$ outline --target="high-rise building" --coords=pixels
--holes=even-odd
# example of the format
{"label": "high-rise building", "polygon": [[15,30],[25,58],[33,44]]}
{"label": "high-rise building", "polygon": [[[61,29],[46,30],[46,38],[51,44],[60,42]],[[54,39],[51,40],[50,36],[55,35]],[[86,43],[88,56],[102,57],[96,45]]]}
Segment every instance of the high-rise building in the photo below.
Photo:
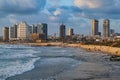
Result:
{"label": "high-rise building", "polygon": [[[47,28],[47,24],[45,23],[39,23],[41,24],[37,24],[37,34],[42,35],[42,37],[40,36],[41,39],[46,40],[47,40],[48,31]],[[44,37],[43,38],[43,36],[44,36]]]}
{"label": "high-rise building", "polygon": [[9,41],[9,28],[7,27],[3,27],[2,29],[2,33],[3,41]]}
{"label": "high-rise building", "polygon": [[103,21],[103,37],[110,37],[110,20],[106,19]]}
{"label": "high-rise building", "polygon": [[68,31],[68,36],[72,36],[74,33],[73,32],[73,28],[69,28]]}
{"label": "high-rise building", "polygon": [[9,27],[9,40],[16,40],[17,38],[17,26],[19,25],[14,24],[16,25],[14,25],[11,27]]}
{"label": "high-rise building", "polygon": [[114,29],[110,29],[110,36],[114,36],[115,34],[115,30]]}
{"label": "high-rise building", "polygon": [[34,24],[30,26],[29,27],[30,34],[35,33],[37,33],[37,28]]}
{"label": "high-rise building", "polygon": [[26,22],[21,22],[18,26],[17,33],[17,37],[22,40],[26,40],[29,39],[30,34],[29,27]]}
{"label": "high-rise building", "polygon": [[63,39],[66,37],[66,28],[64,24],[63,24],[61,25],[60,26],[60,38]]}
{"label": "high-rise building", "polygon": [[94,19],[92,21],[92,36],[93,36],[99,35],[98,26],[98,22],[99,24],[98,20]]}

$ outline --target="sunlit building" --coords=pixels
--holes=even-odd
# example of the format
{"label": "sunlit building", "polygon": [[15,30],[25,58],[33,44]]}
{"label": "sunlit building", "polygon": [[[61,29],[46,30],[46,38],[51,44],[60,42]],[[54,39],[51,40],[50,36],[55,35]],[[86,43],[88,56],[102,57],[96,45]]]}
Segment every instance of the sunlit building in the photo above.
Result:
{"label": "sunlit building", "polygon": [[18,24],[17,35],[17,37],[21,40],[25,40],[29,39],[30,34],[29,27],[26,22],[20,22],[22,23]]}
{"label": "sunlit building", "polygon": [[68,36],[72,36],[74,33],[73,32],[73,28],[69,28],[67,34]]}
{"label": "sunlit building", "polygon": [[99,21],[95,19],[93,19],[92,22],[92,36],[96,36],[99,35],[98,26]]}
{"label": "sunlit building", "polygon": [[103,21],[103,37],[110,37],[110,20],[106,19]]}

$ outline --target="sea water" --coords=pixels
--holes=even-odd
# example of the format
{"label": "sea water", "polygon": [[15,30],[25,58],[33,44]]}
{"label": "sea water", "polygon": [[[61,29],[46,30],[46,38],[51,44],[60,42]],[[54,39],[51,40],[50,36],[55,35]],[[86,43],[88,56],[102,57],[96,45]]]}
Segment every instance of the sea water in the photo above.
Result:
{"label": "sea water", "polygon": [[20,74],[29,70],[33,69],[34,67],[33,63],[37,61],[37,60],[41,58],[34,56],[36,55],[32,55],[35,53],[31,51],[32,49],[32,47],[25,46],[19,45],[0,45],[0,80],[4,80],[8,77],[13,76],[17,74]]}
{"label": "sea water", "polygon": [[74,55],[74,48],[73,50],[70,48],[53,47],[33,47],[21,45],[17,45],[3,44],[4,45],[0,45],[0,80],[4,80],[9,77],[24,73],[25,72],[29,71],[35,68],[35,67],[34,63],[41,59],[41,63],[40,65],[48,66],[52,64],[59,64],[57,65],[65,64],[66,67],[71,66],[72,66],[77,63],[79,63],[75,60],[68,57],[70,57]]}

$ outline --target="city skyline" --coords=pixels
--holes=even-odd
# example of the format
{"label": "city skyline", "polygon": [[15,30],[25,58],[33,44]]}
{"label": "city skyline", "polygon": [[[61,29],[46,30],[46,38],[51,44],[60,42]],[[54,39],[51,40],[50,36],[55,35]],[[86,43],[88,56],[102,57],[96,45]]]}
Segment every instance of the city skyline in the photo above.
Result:
{"label": "city skyline", "polygon": [[[107,18],[108,20],[109,18],[111,22],[110,27],[111,25],[111,29],[115,29],[115,32],[120,32],[119,25],[120,27],[120,22],[119,17],[120,19],[119,12],[119,7],[120,1],[116,0],[109,0],[109,2],[108,2],[105,0],[91,0],[93,1],[85,0],[86,1],[80,0],[66,0],[68,1],[62,0],[27,0],[23,1],[19,0],[10,0],[12,1],[6,0],[1,0],[0,3],[0,15],[1,13],[0,20],[0,27],[2,30],[2,27],[7,26],[14,25],[12,24],[18,23],[22,21],[27,21],[27,23],[31,25],[31,24],[42,23],[47,23],[49,27],[48,26],[49,33],[50,35],[55,33],[59,32],[59,26],[63,21],[67,28],[72,27],[70,28],[74,28],[75,33],[85,34],[89,34],[91,31],[91,19],[95,18],[95,19],[99,20],[99,27],[100,33],[102,30],[102,21]],[[23,5],[24,3],[24,7]]]}

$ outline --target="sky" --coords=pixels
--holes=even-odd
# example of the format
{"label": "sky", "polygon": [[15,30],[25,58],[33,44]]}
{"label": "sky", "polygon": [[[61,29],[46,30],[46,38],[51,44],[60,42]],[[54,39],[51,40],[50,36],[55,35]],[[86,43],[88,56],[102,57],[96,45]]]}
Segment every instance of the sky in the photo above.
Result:
{"label": "sky", "polygon": [[59,28],[60,24],[64,23],[66,26],[68,30],[68,28],[72,28],[74,29],[74,33],[79,34],[84,34],[89,35],[91,31],[91,20],[94,19],[98,19],[99,21],[99,31],[102,31],[102,24],[104,19],[110,19],[110,25],[111,29],[115,29],[116,32],[120,32],[120,9],[119,4],[120,6],[120,0],[0,0],[0,29],[5,26],[11,26],[22,21],[26,21],[29,25],[40,23],[47,23],[48,25],[48,27],[49,35],[53,35],[55,33],[59,34]]}

